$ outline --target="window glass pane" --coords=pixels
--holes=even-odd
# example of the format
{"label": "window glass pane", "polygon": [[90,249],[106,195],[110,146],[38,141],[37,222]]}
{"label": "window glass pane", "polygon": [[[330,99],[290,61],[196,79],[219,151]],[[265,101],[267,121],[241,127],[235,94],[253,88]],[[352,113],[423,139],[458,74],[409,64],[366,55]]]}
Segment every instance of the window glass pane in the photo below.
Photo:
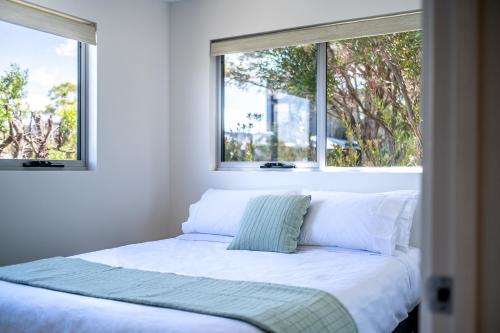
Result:
{"label": "window glass pane", "polygon": [[419,105],[421,88],[420,80],[422,59],[422,38],[420,32],[408,32],[379,36],[331,42],[327,48],[327,137],[326,158],[328,166],[415,166],[421,164],[422,152],[421,114]]}
{"label": "window glass pane", "polygon": [[73,40],[6,23],[0,21],[0,44],[2,48],[0,55],[0,159],[33,159],[76,160],[78,155],[78,117],[77,94],[78,68],[78,43]]}
{"label": "window glass pane", "polygon": [[224,65],[223,96],[223,141],[222,161],[316,161],[316,45],[280,48],[246,53],[225,55],[223,59]]}

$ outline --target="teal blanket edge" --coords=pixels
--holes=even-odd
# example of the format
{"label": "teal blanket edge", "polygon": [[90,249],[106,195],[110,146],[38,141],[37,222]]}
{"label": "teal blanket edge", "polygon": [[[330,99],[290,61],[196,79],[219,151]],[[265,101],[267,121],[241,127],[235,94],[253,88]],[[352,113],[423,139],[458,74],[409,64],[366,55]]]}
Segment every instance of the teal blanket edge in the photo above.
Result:
{"label": "teal blanket edge", "polygon": [[55,257],[11,266],[0,267],[0,279],[9,282],[91,297],[180,310],[234,319],[246,322],[268,332],[324,332],[353,333],[357,332],[356,324],[347,310],[335,296],[321,290],[269,283],[215,279],[116,267],[87,261],[76,258]]}

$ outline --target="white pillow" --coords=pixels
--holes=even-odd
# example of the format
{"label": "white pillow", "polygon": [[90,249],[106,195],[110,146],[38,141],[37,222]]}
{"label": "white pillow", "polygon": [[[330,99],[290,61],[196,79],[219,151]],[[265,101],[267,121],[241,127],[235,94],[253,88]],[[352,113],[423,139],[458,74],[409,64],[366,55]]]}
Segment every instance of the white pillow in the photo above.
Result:
{"label": "white pillow", "polygon": [[398,218],[396,226],[396,248],[405,252],[409,250],[409,246],[411,235],[412,226],[415,215],[415,211],[418,203],[419,197],[419,192],[415,191],[396,191],[394,192],[389,192],[386,194],[393,196],[391,200],[400,200],[400,202],[403,207],[400,215]]}
{"label": "white pillow", "polygon": [[182,224],[182,229],[183,233],[202,233],[231,236],[235,236],[237,231],[246,206],[249,200],[254,197],[267,194],[294,194],[298,191],[290,190],[231,190],[209,189],[202,196],[200,200],[190,206],[188,221]]}
{"label": "white pillow", "polygon": [[410,231],[414,209],[413,201],[416,201],[417,191],[401,191],[381,193],[356,193],[325,191],[309,191],[308,193],[312,196],[311,205],[308,213],[305,218],[300,237],[299,244],[304,245],[337,246],[347,248],[365,250],[385,254],[392,255],[397,245],[408,248]]}

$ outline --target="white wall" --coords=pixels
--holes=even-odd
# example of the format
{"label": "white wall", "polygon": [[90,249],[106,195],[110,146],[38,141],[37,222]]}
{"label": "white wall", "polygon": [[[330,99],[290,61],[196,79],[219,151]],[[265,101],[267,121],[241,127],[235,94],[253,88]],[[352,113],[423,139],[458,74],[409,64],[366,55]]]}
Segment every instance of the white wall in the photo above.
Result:
{"label": "white wall", "polygon": [[209,171],[209,111],[213,99],[209,96],[214,84],[210,73],[212,63],[208,52],[210,39],[417,9],[421,6],[419,0],[354,0],[350,2],[339,0],[188,0],[167,4],[159,0],[31,0],[37,3],[97,22],[98,26],[97,79],[97,145],[94,149],[97,165],[95,171],[0,171],[0,265],[59,255],[68,255],[130,243],[162,238],[180,233],[180,224],[187,216],[187,207],[209,187],[232,188],[248,188],[290,186],[360,191],[378,191],[403,188],[419,188],[420,175],[416,173],[269,172]]}
{"label": "white wall", "polygon": [[171,144],[170,149],[171,195],[170,224],[169,231],[172,235],[179,232],[181,222],[185,221],[189,204],[197,200],[206,188],[247,188],[289,186],[359,191],[380,191],[396,189],[414,189],[420,186],[420,173],[334,172],[282,172],[278,171],[260,172],[210,171],[209,166],[211,158],[209,113],[214,104],[213,91],[215,82],[213,78],[213,63],[209,55],[209,41],[214,39],[336,21],[420,9],[420,1],[416,0],[353,0],[349,1],[339,0],[187,0],[170,4],[170,132]]}
{"label": "white wall", "polygon": [[93,171],[0,171],[0,265],[59,255],[68,255],[135,242],[163,238],[168,234],[167,220],[169,195],[168,136],[168,4],[159,0],[72,0],[38,0],[37,3],[94,21],[98,24],[97,79],[97,147],[92,147],[97,157],[97,169]]}

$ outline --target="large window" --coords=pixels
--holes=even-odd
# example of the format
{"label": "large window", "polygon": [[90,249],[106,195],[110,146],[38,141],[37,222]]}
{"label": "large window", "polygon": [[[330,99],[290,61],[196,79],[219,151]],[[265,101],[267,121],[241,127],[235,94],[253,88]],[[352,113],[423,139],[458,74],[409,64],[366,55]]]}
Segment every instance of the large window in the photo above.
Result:
{"label": "large window", "polygon": [[[248,52],[223,52],[218,56],[220,68],[220,166],[246,166],[272,162],[294,163],[298,166],[317,167],[360,167],[417,166],[421,164],[422,152],[421,116],[419,107],[420,97],[420,78],[422,62],[422,35],[418,29],[408,29],[403,18],[389,22],[390,28],[383,27],[384,19],[370,24],[384,33],[380,34],[361,32],[359,38],[353,31],[357,28],[346,29],[348,39],[337,36],[329,40],[297,46],[262,48]],[[249,46],[230,41],[236,49],[245,49]],[[398,24],[403,26],[403,32],[396,31]],[[269,43],[264,36],[259,42]],[[245,44],[252,44],[253,40],[247,40]],[[368,28],[359,25],[360,30]]]}
{"label": "large window", "polygon": [[[87,72],[87,43],[81,42],[83,35],[79,25],[90,26],[68,16],[61,16],[45,8],[25,4],[1,1],[0,6],[0,44],[2,48],[0,55],[0,168],[35,167],[85,167],[86,160]],[[88,33],[90,39],[95,31],[95,27]],[[15,15],[21,13],[26,15]]]}

